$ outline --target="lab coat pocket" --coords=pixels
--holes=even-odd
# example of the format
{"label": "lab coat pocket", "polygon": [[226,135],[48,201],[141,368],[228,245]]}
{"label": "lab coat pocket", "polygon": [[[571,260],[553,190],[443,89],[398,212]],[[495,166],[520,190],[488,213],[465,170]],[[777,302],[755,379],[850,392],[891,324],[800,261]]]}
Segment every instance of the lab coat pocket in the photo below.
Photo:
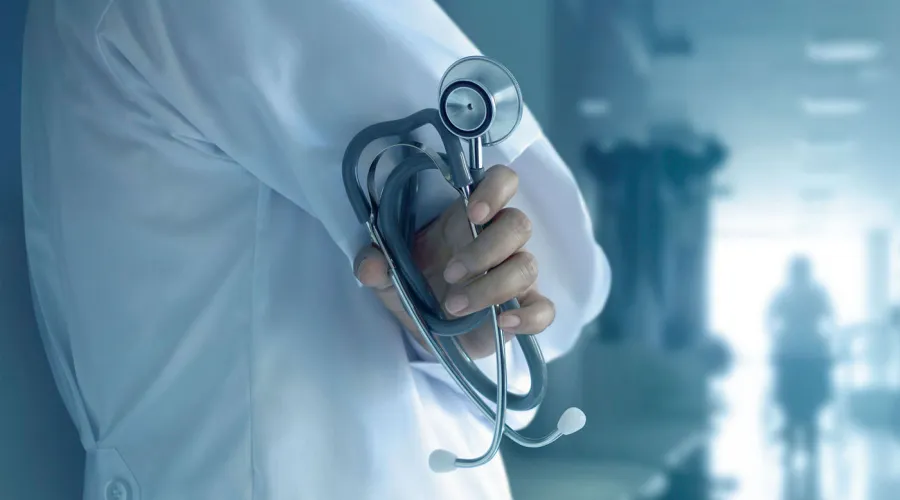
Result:
{"label": "lab coat pocket", "polygon": [[141,500],[141,491],[139,485],[133,474],[116,449],[112,448],[100,448],[87,451],[86,462],[84,500]]}

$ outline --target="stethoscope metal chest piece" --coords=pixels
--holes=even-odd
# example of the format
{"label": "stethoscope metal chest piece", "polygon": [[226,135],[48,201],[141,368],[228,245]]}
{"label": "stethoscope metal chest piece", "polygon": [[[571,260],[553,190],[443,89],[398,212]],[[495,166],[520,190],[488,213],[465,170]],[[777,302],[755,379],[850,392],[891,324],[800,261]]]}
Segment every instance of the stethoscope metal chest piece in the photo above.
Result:
{"label": "stethoscope metal chest piece", "polygon": [[[498,325],[497,316],[501,311],[520,307],[515,299],[460,318],[447,318],[421,271],[415,267],[411,251],[415,227],[415,200],[418,190],[418,174],[436,168],[456,190],[465,204],[485,173],[482,161],[482,149],[500,143],[512,134],[522,118],[523,104],[521,91],[513,75],[502,65],[483,56],[461,58],[447,70],[440,84],[437,109],[425,109],[403,119],[375,124],[363,130],[352,139],[343,158],[343,179],[348,198],[360,223],[366,225],[373,243],[381,249],[387,259],[393,284],[407,313],[440,362],[468,397],[494,424],[493,439],[487,451],[476,458],[460,458],[446,450],[435,450],[429,460],[432,471],[443,472],[483,465],[495,457],[504,435],[525,447],[542,447],[581,429],[586,421],[584,415],[578,408],[570,408],[563,413],[554,431],[540,438],[526,437],[506,425],[506,410],[525,411],[538,407],[544,398],[547,385],[547,368],[535,336],[519,335],[515,337],[524,355],[531,379],[531,388],[527,394],[509,393],[504,336]],[[461,347],[458,338],[486,323],[492,325],[496,352],[496,385],[483,373]],[[375,186],[375,173],[386,152],[400,147],[409,153],[389,174],[379,196]],[[398,142],[382,150],[369,166],[366,190],[359,181],[358,168],[363,151],[374,142],[387,138],[398,138]],[[408,139],[414,131],[429,124],[437,130],[444,148],[443,154]],[[471,236],[478,237],[479,227],[470,223]],[[484,399],[496,405],[494,411]]]}

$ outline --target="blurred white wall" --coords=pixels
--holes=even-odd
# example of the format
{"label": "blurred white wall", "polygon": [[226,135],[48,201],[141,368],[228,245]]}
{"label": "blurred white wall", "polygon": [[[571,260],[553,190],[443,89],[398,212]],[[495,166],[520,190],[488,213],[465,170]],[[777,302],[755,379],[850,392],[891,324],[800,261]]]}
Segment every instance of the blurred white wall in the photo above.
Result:
{"label": "blurred white wall", "polygon": [[891,253],[890,249],[891,243],[891,235],[887,229],[874,229],[867,236],[867,280],[868,286],[867,295],[868,315],[871,320],[880,324],[887,320],[890,304]]}

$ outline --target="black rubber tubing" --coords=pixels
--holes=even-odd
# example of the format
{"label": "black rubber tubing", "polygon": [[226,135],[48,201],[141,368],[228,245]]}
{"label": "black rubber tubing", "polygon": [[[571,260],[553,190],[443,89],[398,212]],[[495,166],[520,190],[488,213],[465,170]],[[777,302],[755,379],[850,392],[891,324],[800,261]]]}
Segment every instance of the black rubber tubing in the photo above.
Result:
{"label": "black rubber tubing", "polygon": [[[426,326],[447,353],[449,359],[460,371],[473,389],[496,405],[496,384],[488,378],[464,351],[457,338],[478,328],[490,320],[491,308],[486,309],[458,318],[450,319],[445,316],[439,300],[435,297],[424,274],[415,265],[412,252],[414,242],[415,210],[419,174],[432,169],[441,170],[426,154],[416,153],[401,161],[388,176],[379,199],[376,226],[397,267],[398,278],[405,284],[413,304]],[[441,172],[454,187],[476,186],[483,172],[468,172],[459,139],[443,127],[437,109],[422,110],[404,119],[376,124],[366,128],[352,140],[345,153],[343,164],[344,183],[349,199],[360,222],[368,222],[371,206],[359,182],[357,172],[359,160],[363,150],[374,141],[384,138],[405,136],[417,128],[431,124],[440,133],[446,152],[441,156],[451,168],[449,172]],[[522,350],[529,370],[531,386],[527,394],[507,393],[507,408],[514,411],[526,411],[536,408],[544,399],[547,388],[547,370],[541,350],[534,335],[515,335]],[[500,306],[501,310],[518,309],[518,302],[514,299]]]}

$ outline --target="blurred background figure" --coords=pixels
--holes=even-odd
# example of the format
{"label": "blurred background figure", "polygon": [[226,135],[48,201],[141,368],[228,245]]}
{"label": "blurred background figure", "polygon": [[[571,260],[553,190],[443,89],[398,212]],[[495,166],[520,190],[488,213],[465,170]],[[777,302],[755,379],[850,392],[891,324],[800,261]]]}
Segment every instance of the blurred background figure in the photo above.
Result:
{"label": "blurred background figure", "polygon": [[776,400],[784,418],[784,438],[786,446],[786,461],[790,461],[794,453],[802,448],[810,455],[817,455],[820,411],[831,397],[831,372],[832,358],[826,332],[830,329],[829,323],[833,316],[830,300],[825,289],[813,279],[812,265],[808,257],[796,256],[790,263],[785,286],[778,292],[769,310],[769,327],[775,338],[773,353],[773,363],[775,371],[775,390]]}

